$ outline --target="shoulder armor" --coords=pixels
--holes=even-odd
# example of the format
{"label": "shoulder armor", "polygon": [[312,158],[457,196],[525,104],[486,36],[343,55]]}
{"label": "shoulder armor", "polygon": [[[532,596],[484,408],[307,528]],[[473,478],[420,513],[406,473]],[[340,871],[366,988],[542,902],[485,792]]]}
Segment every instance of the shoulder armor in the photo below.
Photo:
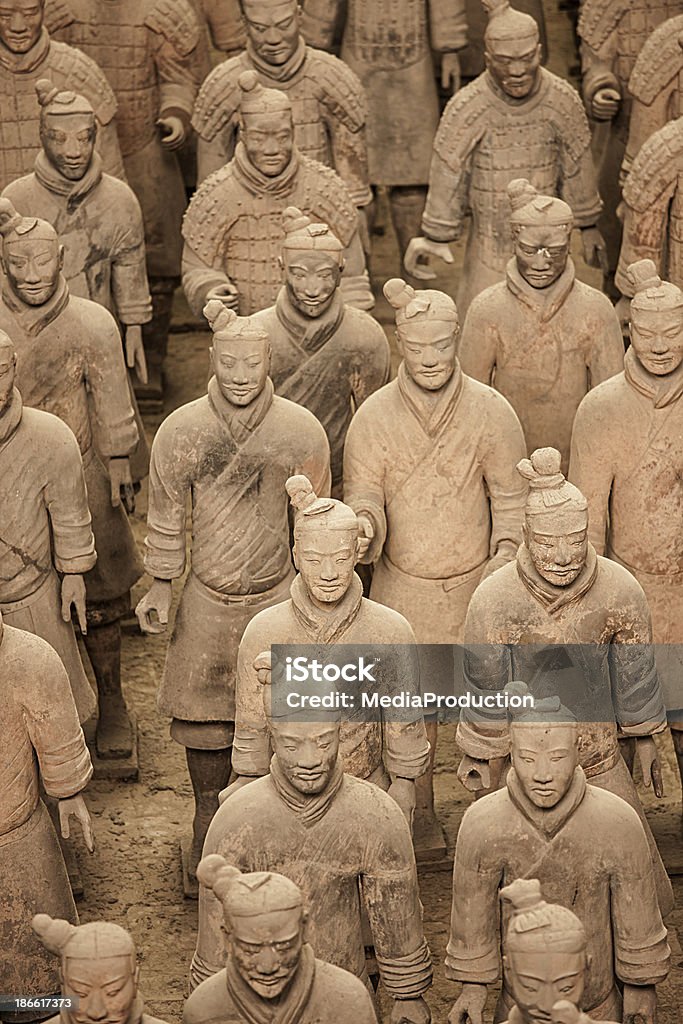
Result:
{"label": "shoulder armor", "polygon": [[198,188],[188,207],[184,217],[182,229],[183,237],[197,255],[206,262],[211,263],[217,255],[222,240],[226,231],[239,211],[238,203],[240,198],[233,171],[232,161],[209,176]]}
{"label": "shoulder armor", "polygon": [[51,40],[49,58],[49,66],[59,71],[63,76],[67,87],[77,93],[81,93],[90,101],[101,124],[108,125],[115,116],[118,105],[115,95],[104,74],[94,60],[77,48],[55,40]]}
{"label": "shoulder armor", "polygon": [[636,61],[629,82],[629,90],[634,97],[647,105],[651,105],[659,94],[681,69],[683,62],[683,14],[670,19],[658,27],[648,38]]}
{"label": "shoulder armor", "polygon": [[367,105],[365,91],[359,78],[342,60],[326,52],[307,47],[307,57],[304,67],[305,73],[320,96],[321,101],[334,117],[352,131],[359,131],[364,127],[367,117]]}
{"label": "shoulder armor", "polygon": [[300,155],[302,180],[300,184],[301,194],[301,208],[306,212],[315,216],[329,225],[345,247],[349,244],[358,226],[358,213],[349,195],[347,188],[342,180],[334,170],[309,157]]}
{"label": "shoulder armor", "polygon": [[192,122],[195,131],[206,141],[211,142],[226,126],[238,112],[240,103],[240,92],[238,81],[240,74],[250,66],[245,52],[219,63],[209,74],[200,88],[194,108]]}
{"label": "shoulder armor", "polygon": [[582,100],[577,91],[570,83],[546,70],[541,68],[542,73],[550,80],[552,98],[550,102],[554,120],[556,121],[566,148],[573,160],[578,161],[590,147],[591,141],[590,129]]}
{"label": "shoulder armor", "polygon": [[188,0],[156,0],[150,5],[144,20],[144,24],[153,31],[164,37],[174,48],[180,56],[187,57],[195,50],[200,40],[200,26],[195,12]]}
{"label": "shoulder armor", "polygon": [[69,6],[67,0],[46,0],[44,12],[44,25],[48,32],[53,33],[65,28],[72,24],[76,19],[74,13]]}
{"label": "shoulder armor", "polygon": [[629,5],[628,0],[584,0],[578,25],[578,32],[582,39],[594,50],[598,50],[605,42],[613,31],[617,29],[622,18],[627,13]]}
{"label": "shoulder armor", "polygon": [[623,187],[623,197],[628,206],[637,212],[644,213],[651,207],[683,169],[683,117],[668,123],[645,142],[633,163],[631,171]]}
{"label": "shoulder armor", "polygon": [[459,165],[463,162],[475,146],[486,129],[487,123],[486,113],[491,101],[491,94],[483,73],[472,82],[460,90],[449,101],[444,109],[434,141],[434,152],[449,166]]}

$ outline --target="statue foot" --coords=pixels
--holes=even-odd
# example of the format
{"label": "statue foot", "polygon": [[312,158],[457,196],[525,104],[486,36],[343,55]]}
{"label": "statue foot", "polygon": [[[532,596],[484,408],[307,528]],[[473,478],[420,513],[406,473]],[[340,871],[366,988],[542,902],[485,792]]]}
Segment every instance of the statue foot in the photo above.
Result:
{"label": "statue foot", "polygon": [[99,718],[96,730],[96,745],[98,757],[105,759],[123,759],[132,757],[134,744],[133,728],[126,705],[122,698],[110,700],[100,698]]}

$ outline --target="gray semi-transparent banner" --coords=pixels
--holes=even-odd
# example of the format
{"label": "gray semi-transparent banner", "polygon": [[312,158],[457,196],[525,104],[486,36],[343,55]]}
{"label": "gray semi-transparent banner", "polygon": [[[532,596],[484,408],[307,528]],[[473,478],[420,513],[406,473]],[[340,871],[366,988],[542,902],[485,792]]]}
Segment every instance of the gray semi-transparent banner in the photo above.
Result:
{"label": "gray semi-transparent banner", "polygon": [[276,718],[313,722],[331,716],[347,722],[412,721],[422,715],[456,723],[461,717],[485,725],[530,715],[538,721],[614,722],[626,730],[668,719],[683,722],[683,645],[616,644],[430,645],[274,645],[271,649],[270,713]]}

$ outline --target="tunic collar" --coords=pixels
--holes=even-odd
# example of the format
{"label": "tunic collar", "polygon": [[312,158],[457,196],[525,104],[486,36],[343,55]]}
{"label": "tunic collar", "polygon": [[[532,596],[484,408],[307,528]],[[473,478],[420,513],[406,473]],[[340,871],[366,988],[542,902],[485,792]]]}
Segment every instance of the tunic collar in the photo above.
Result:
{"label": "tunic collar", "polygon": [[15,386],[9,405],[0,417],[0,446],[3,446],[13,435],[17,429],[22,419],[23,405],[21,395]]}
{"label": "tunic collar", "polygon": [[31,337],[36,337],[48,326],[61,315],[68,305],[70,297],[69,289],[65,278],[61,273],[55,294],[45,303],[39,306],[31,306],[21,301],[10,288],[6,280],[2,284],[2,300],[14,315],[22,329]]}
{"label": "tunic collar", "polygon": [[304,38],[300,36],[295,52],[283,65],[276,67],[266,62],[258,55],[248,40],[246,47],[247,56],[254,67],[265,79],[276,82],[286,82],[294,77],[304,64],[307,54],[307,48]]}
{"label": "tunic collar", "polygon": [[235,177],[244,188],[252,194],[257,196],[267,194],[277,198],[285,197],[293,191],[298,175],[300,164],[299,151],[294,145],[290,161],[283,171],[278,175],[273,177],[265,175],[255,167],[248,157],[244,144],[240,142],[236,147],[234,159]]}
{"label": "tunic collar", "polygon": [[302,348],[309,352],[316,352],[338,331],[345,316],[345,305],[339,288],[337,290],[328,309],[318,317],[314,318],[305,317],[292,303],[287,287],[285,285],[279,292],[276,302],[276,316],[286,330]]}
{"label": "tunic collar", "polygon": [[44,61],[48,54],[51,40],[47,29],[43,27],[36,43],[28,52],[20,54],[14,53],[0,43],[0,65],[13,74],[26,74],[32,72]]}
{"label": "tunic collar", "polygon": [[523,584],[550,615],[554,615],[567,605],[580,599],[594,586],[598,573],[597,555],[593,545],[589,543],[586,562],[578,577],[566,587],[555,586],[543,578],[537,570],[526,545],[522,544],[518,550],[516,558],[517,572]]}
{"label": "tunic collar", "polygon": [[426,434],[433,438],[441,434],[453,417],[462,392],[464,376],[457,360],[454,372],[449,382],[435,395],[422,389],[409,375],[403,361],[399,366],[397,380],[400,395],[408,409],[418,421]]}
{"label": "tunic collar", "polygon": [[296,576],[291,587],[291,597],[293,610],[296,618],[315,642],[327,644],[338,642],[359,614],[363,595],[362,583],[358,575],[354,573],[351,585],[340,601],[323,610],[313,603],[300,575]]}
{"label": "tunic collar", "polygon": [[303,945],[299,964],[293,978],[274,1006],[274,1001],[261,998],[242,977],[234,964],[232,957],[228,959],[226,967],[226,978],[227,990],[245,1024],[297,1024],[301,1019],[310,998],[315,978],[315,957],[311,946],[307,943]]}
{"label": "tunic collar", "polygon": [[624,360],[625,378],[632,388],[651,401],[656,409],[663,408],[677,401],[683,394],[683,361],[673,373],[662,377],[649,373],[638,359],[632,347],[628,348]]}
{"label": "tunic collar", "polygon": [[526,795],[513,768],[509,770],[506,783],[509,797],[512,803],[537,831],[543,834],[547,840],[551,839],[562,829],[577,810],[585,796],[587,784],[583,769],[577,765],[569,790],[553,808],[543,809],[536,806]]}
{"label": "tunic collar", "polygon": [[40,185],[54,194],[67,198],[67,212],[73,213],[81,201],[101,182],[103,171],[103,164],[102,159],[98,153],[94,151],[92,161],[83,178],[78,181],[72,181],[64,177],[50,162],[43,149],[35,159],[34,170],[35,176]]}
{"label": "tunic collar", "polygon": [[301,792],[291,784],[280,767],[277,756],[273,755],[270,765],[270,778],[278,796],[299,819],[305,828],[313,827],[323,818],[336,798],[342,786],[344,779],[344,772],[340,759],[336,762],[324,791],[318,794],[308,795]]}
{"label": "tunic collar", "polygon": [[215,376],[210,379],[208,387],[208,397],[210,406],[216,415],[227,428],[235,441],[239,444],[245,443],[254,431],[261,425],[272,405],[274,394],[274,386],[269,376],[263,390],[247,407],[235,406],[223,396]]}
{"label": "tunic collar", "polygon": [[552,319],[562,307],[573,289],[575,282],[575,267],[571,258],[568,259],[565,269],[558,279],[550,287],[543,289],[535,289],[523,278],[518,269],[516,258],[514,257],[507,263],[506,274],[506,280],[508,288],[514,296],[531,309],[534,314],[544,323]]}

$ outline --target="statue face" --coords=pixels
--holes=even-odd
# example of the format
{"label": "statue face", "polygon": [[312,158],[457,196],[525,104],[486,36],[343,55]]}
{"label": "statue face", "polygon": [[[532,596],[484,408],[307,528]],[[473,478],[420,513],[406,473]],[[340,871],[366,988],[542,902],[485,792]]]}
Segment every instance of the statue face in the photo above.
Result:
{"label": "statue face", "polygon": [[246,918],[237,916],[231,919],[228,946],[229,953],[242,978],[263,999],[274,999],[281,995],[292,979],[298,966],[304,941],[304,917],[301,907],[292,910],[276,911]]}
{"label": "statue face", "polygon": [[241,139],[244,144],[249,160],[261,173],[268,177],[275,177],[283,172],[291,160],[294,141],[291,117],[280,112],[272,113],[250,113],[244,117],[241,132]]}
{"label": "statue face", "polygon": [[397,347],[404,361],[407,372],[417,385],[426,390],[435,391],[446,385],[453,375],[456,362],[456,345],[460,328],[454,330],[452,325],[436,322],[422,322],[411,326],[405,325],[397,332]]}
{"label": "statue face", "polygon": [[41,143],[50,162],[63,177],[73,181],[82,180],[92,161],[97,134],[96,122],[92,116],[81,114],[46,116],[40,132]]}
{"label": "statue face", "polygon": [[39,306],[47,302],[54,294],[57,289],[63,264],[64,252],[57,240],[41,239],[33,239],[30,233],[21,239],[14,239],[4,244],[2,264],[12,290],[26,305]]}
{"label": "statue face", "polygon": [[630,328],[631,343],[637,357],[647,371],[658,376],[664,376],[675,371],[683,360],[683,308],[656,311],[647,311],[632,309]]}
{"label": "statue face", "polygon": [[325,790],[338,758],[339,742],[339,724],[335,722],[312,723],[289,721],[282,721],[278,723],[271,721],[269,725],[273,750],[284,773],[291,785],[302,793],[308,795],[317,795]]}
{"label": "statue face", "polygon": [[295,564],[300,573],[307,590],[316,601],[325,604],[335,604],[343,598],[351,585],[357,558],[357,533],[320,528],[308,523],[296,539],[294,555]]}
{"label": "statue face", "polygon": [[536,952],[514,950],[506,954],[507,978],[514,1001],[522,1015],[523,1024],[548,1024],[552,1008],[556,1002],[565,999],[580,1007],[583,995],[586,963],[585,953],[552,952],[548,950]]}
{"label": "statue face", "polygon": [[534,89],[540,69],[542,52],[538,39],[527,36],[521,39],[488,40],[485,55],[486,67],[501,90],[511,98],[520,100],[526,98]]}
{"label": "statue face", "polygon": [[527,798],[538,807],[548,809],[554,807],[568,791],[578,762],[578,745],[576,728],[569,723],[548,725],[516,722],[511,728],[512,748],[512,763]]}
{"label": "statue face", "polygon": [[524,539],[536,569],[542,577],[554,586],[562,587],[571,584],[578,577],[585,565],[588,552],[588,517],[586,512],[573,511],[565,512],[556,511],[541,515],[529,516],[524,525]]}
{"label": "statue face", "polygon": [[16,375],[16,358],[13,348],[0,344],[0,415],[2,415],[10,404]]}
{"label": "statue face", "polygon": [[562,274],[566,267],[570,249],[571,236],[563,227],[528,226],[521,229],[515,239],[515,255],[519,273],[530,286],[537,289],[544,289],[553,284]]}
{"label": "statue face", "polygon": [[312,251],[300,252],[285,250],[282,259],[287,290],[293,305],[306,317],[315,318],[323,314],[330,305],[340,282],[342,266],[336,256],[328,253]]}
{"label": "statue face", "polygon": [[40,36],[43,23],[43,0],[0,0],[0,42],[10,51],[17,54],[27,53],[35,44]]}
{"label": "statue face", "polygon": [[295,52],[300,38],[300,9],[297,0],[243,0],[243,16],[248,36],[255,51],[261,59],[269,64],[276,66],[285,64]]}
{"label": "statue face", "polygon": [[67,958],[63,963],[62,995],[67,996],[79,996],[78,1009],[69,1011],[70,1019],[77,1024],[125,1024],[130,1014],[137,992],[137,971],[132,968],[131,958],[127,956],[95,957],[91,959]]}
{"label": "statue face", "polygon": [[212,368],[222,393],[231,404],[243,407],[254,401],[263,390],[267,379],[270,367],[270,347],[266,338],[240,339],[223,339],[215,338],[212,350]]}

